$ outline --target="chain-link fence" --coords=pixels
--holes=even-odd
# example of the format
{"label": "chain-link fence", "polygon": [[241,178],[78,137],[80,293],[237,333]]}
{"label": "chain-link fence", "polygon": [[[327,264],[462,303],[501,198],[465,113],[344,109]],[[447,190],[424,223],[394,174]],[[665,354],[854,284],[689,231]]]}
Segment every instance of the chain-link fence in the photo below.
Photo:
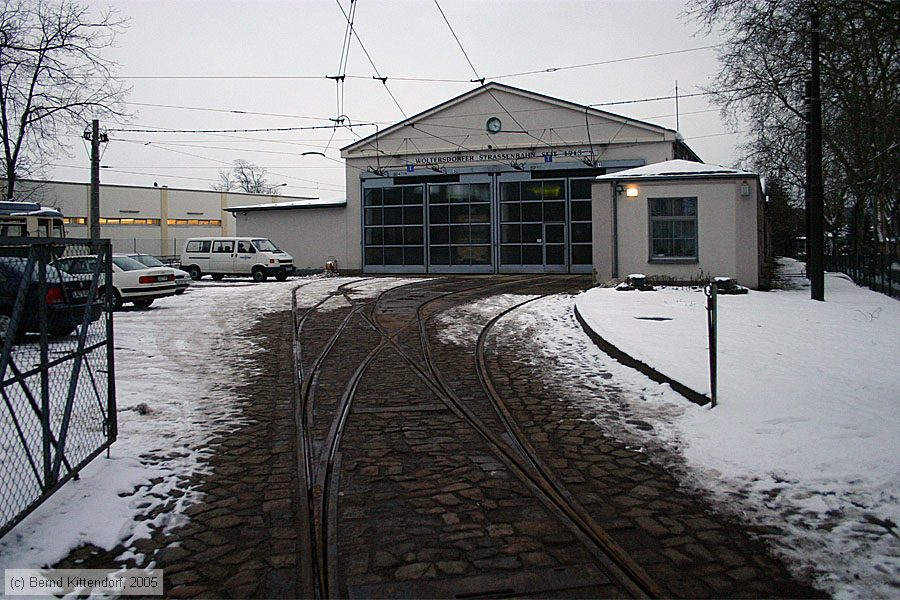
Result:
{"label": "chain-link fence", "polygon": [[159,257],[170,257],[177,258],[180,254],[186,238],[182,239],[178,238],[171,238],[164,242],[157,238],[133,238],[115,238],[111,240],[114,253],[120,253],[131,254],[136,253],[153,255]]}
{"label": "chain-link fence", "polygon": [[[114,376],[111,300],[102,282],[111,280],[111,246],[107,239],[97,243],[81,239],[0,237],[0,538],[69,479],[77,478],[78,471],[115,441],[117,433]],[[56,268],[53,262],[64,256],[96,256],[94,273],[72,276]]]}

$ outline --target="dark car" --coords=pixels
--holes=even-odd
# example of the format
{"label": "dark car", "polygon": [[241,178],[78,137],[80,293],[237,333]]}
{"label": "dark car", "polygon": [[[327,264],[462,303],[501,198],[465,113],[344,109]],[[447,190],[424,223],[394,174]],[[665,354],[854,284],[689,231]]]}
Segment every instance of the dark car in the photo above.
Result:
{"label": "dark car", "polygon": [[[39,292],[38,266],[35,265],[25,289],[24,305],[15,335],[18,341],[26,334],[40,332],[40,305],[45,305],[47,309],[47,328],[50,336],[65,336],[71,333],[83,322],[91,281],[76,278],[64,273],[52,265],[46,266],[46,291],[42,298]],[[0,260],[0,340],[4,340],[11,323],[11,319],[17,296],[26,270],[27,260],[23,258],[5,257]],[[100,317],[102,310],[101,298],[96,298],[90,309],[89,321],[96,321]]]}

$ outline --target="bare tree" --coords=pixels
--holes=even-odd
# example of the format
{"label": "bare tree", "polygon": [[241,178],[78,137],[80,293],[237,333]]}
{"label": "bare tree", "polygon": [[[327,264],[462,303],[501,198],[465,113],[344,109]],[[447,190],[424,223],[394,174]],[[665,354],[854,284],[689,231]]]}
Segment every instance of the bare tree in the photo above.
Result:
{"label": "bare tree", "polygon": [[12,199],[18,178],[40,173],[50,158],[60,153],[69,154],[70,138],[81,135],[89,119],[125,115],[123,103],[127,90],[114,76],[116,64],[102,57],[102,51],[111,46],[126,24],[110,10],[98,15],[76,0],[49,2],[42,0],[0,0],[0,126],[3,148],[3,169],[6,180],[5,198]]}
{"label": "bare tree", "polygon": [[246,160],[240,159],[234,161],[234,165],[230,171],[219,171],[220,182],[212,187],[218,191],[226,191],[237,190],[249,193],[270,194],[275,195],[279,194],[281,186],[273,186],[267,180],[267,170]]}
{"label": "bare tree", "polygon": [[722,69],[711,88],[726,117],[748,120],[752,135],[743,149],[748,166],[778,179],[800,199],[804,183],[805,83],[809,75],[809,17],[814,10],[820,14],[821,60],[826,224],[836,240],[843,237],[856,252],[876,244],[895,244],[900,235],[897,176],[900,166],[900,13],[900,2],[873,0],[822,1],[811,0],[692,0],[687,13],[707,30],[719,29],[726,41],[718,55]]}

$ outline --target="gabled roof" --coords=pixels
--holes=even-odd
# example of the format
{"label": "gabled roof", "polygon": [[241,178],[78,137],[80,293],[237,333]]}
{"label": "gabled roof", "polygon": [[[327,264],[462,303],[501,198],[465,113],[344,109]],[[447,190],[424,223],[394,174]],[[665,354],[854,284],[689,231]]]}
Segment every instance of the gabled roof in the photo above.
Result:
{"label": "gabled roof", "polygon": [[742,178],[756,178],[758,174],[720,166],[679,159],[661,162],[599,176],[596,180],[620,180],[694,178],[710,178],[719,177]]}
{"label": "gabled roof", "polygon": [[674,135],[675,131],[661,126],[611,113],[568,101],[496,82],[489,82],[392,125],[387,128],[342,148],[342,155],[366,146],[372,146],[372,142],[376,137],[383,138],[405,127],[412,126],[447,109],[467,101],[479,95],[490,94],[494,91],[500,91],[548,104],[577,111],[583,114],[623,123],[657,133],[669,133]]}

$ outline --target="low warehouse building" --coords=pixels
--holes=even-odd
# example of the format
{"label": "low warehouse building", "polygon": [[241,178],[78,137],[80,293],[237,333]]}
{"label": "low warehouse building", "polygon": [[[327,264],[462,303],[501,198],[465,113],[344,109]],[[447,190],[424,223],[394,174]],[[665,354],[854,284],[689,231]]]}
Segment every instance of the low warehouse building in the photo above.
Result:
{"label": "low warehouse building", "polygon": [[322,271],[326,261],[332,258],[338,262],[338,268],[344,268],[337,254],[343,248],[348,236],[346,229],[348,222],[344,215],[347,203],[343,200],[308,199],[304,200],[228,207],[224,210],[234,215],[238,235],[266,237],[291,256],[298,271]]}
{"label": "low warehouse building", "polygon": [[[115,252],[137,252],[163,256],[179,255],[185,239],[192,237],[235,235],[235,219],[227,210],[229,206],[289,201],[301,201],[311,199],[303,197],[283,197],[279,195],[172,188],[166,186],[152,187],[100,184],[100,213],[101,237],[111,239]],[[17,198],[61,210],[65,218],[67,235],[71,237],[89,238],[90,202],[90,185],[85,183],[18,180],[16,190]]]}

